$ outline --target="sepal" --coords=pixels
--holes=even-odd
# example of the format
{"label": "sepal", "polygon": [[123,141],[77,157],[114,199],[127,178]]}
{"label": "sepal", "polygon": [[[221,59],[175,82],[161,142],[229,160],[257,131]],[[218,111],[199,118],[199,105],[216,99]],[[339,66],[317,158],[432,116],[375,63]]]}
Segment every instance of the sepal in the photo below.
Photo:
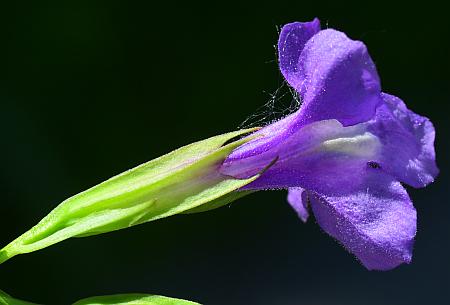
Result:
{"label": "sepal", "polygon": [[193,212],[209,202],[214,204],[204,209],[216,208],[215,204],[229,203],[245,194],[229,195],[259,177],[259,173],[247,179],[239,179],[219,173],[218,169],[227,156],[236,148],[254,138],[246,137],[236,141],[231,140],[257,129],[247,129],[224,134],[191,144],[129,170],[91,188],[64,201],[45,217],[35,226],[5,247],[0,252],[0,264],[16,255],[36,251],[72,237],[80,237],[99,234],[121,229],[188,211]]}

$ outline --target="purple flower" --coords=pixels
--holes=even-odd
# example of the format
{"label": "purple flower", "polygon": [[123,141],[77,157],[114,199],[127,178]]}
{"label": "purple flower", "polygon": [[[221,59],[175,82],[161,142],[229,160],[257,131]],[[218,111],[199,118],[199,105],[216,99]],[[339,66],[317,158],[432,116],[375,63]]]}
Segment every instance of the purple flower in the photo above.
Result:
{"label": "purple flower", "polygon": [[343,33],[332,29],[320,30],[319,19],[304,23],[296,22],[285,25],[282,29],[278,44],[280,70],[288,83],[296,90],[302,102],[300,110],[256,132],[259,137],[238,148],[226,159],[221,168],[222,173],[240,178],[250,177],[276,158],[276,163],[257,179],[244,189],[278,189],[289,188],[288,201],[304,222],[308,217],[310,207],[320,226],[349,250],[369,269],[386,270],[411,261],[413,243],[416,230],[416,212],[402,182],[418,188],[425,186],[433,181],[438,172],[435,162],[434,142],[435,132],[432,124],[429,120],[410,111],[399,98],[382,92],[376,68],[364,44],[350,39]]}

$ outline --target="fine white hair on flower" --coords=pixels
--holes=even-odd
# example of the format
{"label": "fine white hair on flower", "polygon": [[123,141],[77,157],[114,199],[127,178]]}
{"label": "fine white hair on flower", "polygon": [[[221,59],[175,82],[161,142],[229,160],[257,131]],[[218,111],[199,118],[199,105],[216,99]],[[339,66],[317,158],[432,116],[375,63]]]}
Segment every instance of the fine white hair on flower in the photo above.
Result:
{"label": "fine white hair on flower", "polygon": [[268,100],[253,113],[248,116],[238,127],[239,129],[243,129],[255,127],[263,127],[281,119],[284,117],[297,111],[301,104],[301,100],[297,92],[283,82],[273,93],[262,91],[268,95]]}

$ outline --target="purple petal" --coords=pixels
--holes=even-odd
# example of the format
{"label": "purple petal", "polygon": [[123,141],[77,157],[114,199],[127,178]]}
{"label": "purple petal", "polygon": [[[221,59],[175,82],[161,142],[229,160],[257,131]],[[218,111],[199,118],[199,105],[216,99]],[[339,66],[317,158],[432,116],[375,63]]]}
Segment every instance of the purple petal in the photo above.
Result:
{"label": "purple petal", "polygon": [[370,122],[368,130],[379,138],[382,144],[382,153],[378,160],[383,170],[391,174],[401,181],[415,187],[423,187],[432,182],[439,172],[435,162],[435,154],[434,147],[435,131],[431,122],[426,118],[418,115],[407,109],[405,105],[399,98],[387,94],[383,94],[384,105],[378,108],[375,119]]}
{"label": "purple petal", "polygon": [[298,60],[298,78],[293,85],[303,98],[303,104],[298,115],[303,124],[326,119],[337,119],[345,126],[361,123],[372,118],[378,105],[381,101],[380,96],[380,83],[376,68],[365,46],[362,42],[349,39],[344,33],[330,29],[326,29],[313,36],[305,45]]}
{"label": "purple petal", "polygon": [[[351,40],[343,33],[333,30],[325,30],[312,34],[320,26],[316,20],[309,23],[295,23],[284,26],[280,38],[280,67],[290,84],[299,91],[304,101],[299,111],[252,134],[257,138],[233,151],[220,168],[222,173],[240,178],[246,178],[257,173],[274,159],[279,160],[258,179],[245,188],[254,189],[301,187],[321,193],[330,193],[338,189],[346,189],[363,178],[354,175],[368,166],[379,167],[399,180],[419,188],[433,181],[438,172],[435,162],[434,143],[434,129],[430,121],[409,111],[401,101],[395,97],[380,93],[379,79],[374,65],[363,43]],[[294,59],[298,56],[297,64],[293,65]]]}
{"label": "purple petal", "polygon": [[364,178],[355,174],[366,168],[368,162],[376,157],[380,149],[379,139],[366,131],[366,126],[362,124],[346,127],[335,120],[326,120],[307,125],[286,139],[280,144],[263,153],[251,157],[234,159],[228,158],[223,164],[220,170],[224,174],[240,178],[245,178],[255,174],[277,157],[277,162],[273,165],[259,178],[244,188],[251,189],[269,189],[295,187],[301,187],[323,193],[330,193],[338,189],[346,189]]}
{"label": "purple petal", "polygon": [[366,169],[372,172],[367,174],[367,181],[359,186],[353,191],[347,194],[342,193],[331,196],[320,195],[312,193],[310,197],[312,209],[318,223],[325,231],[340,242],[362,262],[364,266],[370,270],[386,270],[391,269],[403,263],[410,263],[412,256],[412,250],[416,228],[416,212],[404,188],[389,176],[376,169]]}
{"label": "purple petal", "polygon": [[367,49],[362,42],[349,39],[344,33],[330,29],[320,31],[320,20],[316,19],[311,22],[303,23],[298,22],[285,25],[281,31],[278,44],[280,69],[289,84],[299,92],[304,102],[301,110],[298,114],[298,119],[302,125],[315,121],[334,118],[339,120],[345,126],[355,124],[366,121],[374,115],[376,106],[380,103],[380,83],[376,68],[368,53]]}
{"label": "purple petal", "polygon": [[289,188],[288,191],[287,201],[297,213],[300,219],[304,222],[306,222],[309,216],[308,208],[309,204],[309,201],[307,192],[302,188]]}
{"label": "purple petal", "polygon": [[[271,158],[277,157],[273,149],[278,146],[304,126],[316,121],[330,119],[336,119],[345,126],[367,121],[373,117],[377,105],[381,102],[379,81],[376,69],[363,43],[349,39],[345,34],[331,29],[320,31],[307,41],[303,49],[303,41],[317,29],[319,21],[313,21],[309,23],[297,23],[286,25],[283,29],[279,40],[280,56],[280,68],[291,85],[298,90],[303,99],[303,104],[298,111],[273,124],[266,127],[254,134],[263,136],[244,145],[233,152],[226,161],[229,162],[255,156],[272,150]],[[297,63],[293,66],[294,58],[298,56]],[[295,45],[299,48],[298,52],[294,50]]]}
{"label": "purple petal", "polygon": [[300,54],[308,40],[318,32],[320,31],[320,20],[316,18],[310,22],[295,22],[284,25],[281,31],[278,42],[278,46],[279,66],[282,73],[285,78],[291,86],[296,87],[296,82],[299,78],[295,75],[298,71],[298,61]]}

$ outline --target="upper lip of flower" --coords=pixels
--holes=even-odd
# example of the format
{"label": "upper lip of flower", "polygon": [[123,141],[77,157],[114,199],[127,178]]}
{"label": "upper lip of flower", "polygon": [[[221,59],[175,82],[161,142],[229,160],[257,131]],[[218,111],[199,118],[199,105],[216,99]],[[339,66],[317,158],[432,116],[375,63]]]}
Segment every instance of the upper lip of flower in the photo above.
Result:
{"label": "upper lip of flower", "polygon": [[[320,22],[316,19],[304,23],[296,22],[285,25],[280,34],[278,45],[280,70],[288,83],[299,93],[303,103],[298,111],[273,124],[269,125],[257,132],[262,138],[252,141],[236,149],[225,161],[221,168],[222,173],[238,177],[250,176],[276,157],[280,159],[263,175],[245,188],[251,189],[290,188],[289,201],[304,220],[308,204],[303,202],[307,197],[318,222],[324,230],[339,240],[370,269],[390,269],[403,262],[409,262],[416,228],[416,213],[406,192],[398,181],[417,187],[422,187],[433,181],[438,172],[435,162],[434,145],[434,128],[429,120],[410,111],[399,98],[381,92],[380,81],[374,64],[364,44],[350,39],[343,33],[332,29],[320,30]],[[301,196],[293,193],[300,192]]]}

